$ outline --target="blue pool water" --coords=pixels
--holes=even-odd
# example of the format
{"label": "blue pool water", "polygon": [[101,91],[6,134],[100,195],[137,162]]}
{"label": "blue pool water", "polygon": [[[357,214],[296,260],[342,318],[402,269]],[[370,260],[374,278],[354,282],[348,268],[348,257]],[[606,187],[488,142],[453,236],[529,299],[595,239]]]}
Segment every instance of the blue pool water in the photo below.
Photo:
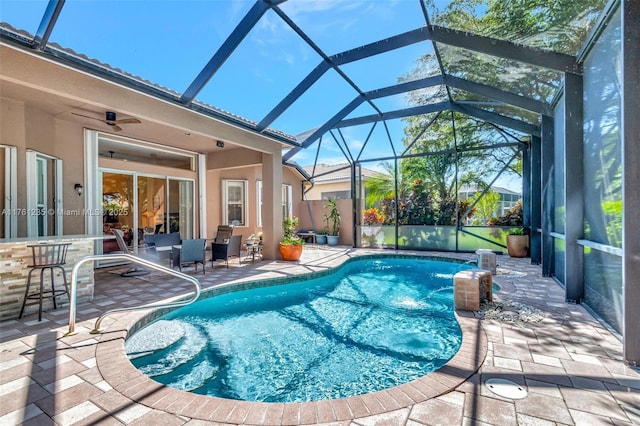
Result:
{"label": "blue pool water", "polygon": [[241,400],[273,402],[298,402],[340,398],[377,391],[408,382],[441,367],[457,352],[461,343],[461,332],[453,312],[453,275],[468,266],[446,262],[411,259],[376,259],[354,260],[332,274],[306,281],[234,292],[205,299],[164,316],[159,323],[178,334],[174,344],[131,359],[138,368],[158,382],[195,393]]}

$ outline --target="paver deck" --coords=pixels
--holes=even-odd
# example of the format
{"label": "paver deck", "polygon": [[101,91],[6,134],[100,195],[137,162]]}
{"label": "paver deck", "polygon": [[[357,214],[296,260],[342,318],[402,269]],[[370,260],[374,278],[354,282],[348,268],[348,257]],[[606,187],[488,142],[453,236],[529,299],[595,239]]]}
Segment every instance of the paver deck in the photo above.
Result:
{"label": "paver deck", "polygon": [[[122,425],[327,424],[340,426],[397,425],[611,425],[640,424],[640,372],[623,364],[621,341],[582,306],[564,303],[562,288],[551,279],[542,277],[538,266],[530,265],[529,260],[498,256],[498,274],[493,279],[502,286],[495,298],[537,309],[544,317],[539,323],[475,318],[473,314],[460,313],[466,343],[456,357],[442,369],[417,381],[382,392],[334,401],[298,404],[257,404],[193,395],[158,385],[135,370],[124,355],[123,344],[126,331],[143,313],[122,313],[110,315],[103,323],[107,331],[102,335],[88,334],[97,318],[104,310],[158,301],[188,293],[188,285],[175,279],[154,275],[144,278],[121,278],[115,271],[101,270],[96,274],[96,293],[93,301],[78,306],[78,335],[65,337],[68,321],[68,308],[45,312],[41,323],[35,314],[0,323],[0,425]],[[203,289],[236,281],[286,276],[321,270],[340,264],[348,258],[373,251],[340,247],[334,249],[306,247],[300,262],[260,261],[239,264],[234,260],[228,268],[207,266],[206,276],[185,268],[203,282]],[[504,378],[517,383],[528,391],[527,398],[516,400],[500,397],[487,388],[485,381],[490,378]],[[472,260],[474,255],[445,253],[439,255]]]}

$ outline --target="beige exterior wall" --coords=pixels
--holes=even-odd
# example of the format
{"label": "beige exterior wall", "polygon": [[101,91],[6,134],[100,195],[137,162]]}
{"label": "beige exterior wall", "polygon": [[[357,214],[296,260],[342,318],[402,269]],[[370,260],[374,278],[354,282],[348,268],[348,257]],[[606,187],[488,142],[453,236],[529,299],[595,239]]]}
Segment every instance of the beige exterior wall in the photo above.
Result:
{"label": "beige exterior wall", "polygon": [[[17,160],[18,194],[17,207],[24,209],[27,205],[26,168],[26,150],[32,150],[63,160],[62,195],[64,209],[82,210],[84,206],[84,198],[78,196],[74,189],[75,183],[84,183],[84,166],[83,129],[79,126],[58,120],[42,111],[34,108],[25,107],[23,103],[4,98],[0,102],[0,144],[15,146],[17,150]],[[63,231],[65,235],[83,234],[85,227],[84,217],[80,216],[64,215],[63,220]],[[25,215],[19,215],[17,219],[17,237],[23,237],[27,235],[27,219]]]}
{"label": "beige exterior wall", "polygon": [[[62,206],[64,210],[82,211],[86,209],[84,196],[78,196],[74,188],[75,183],[83,184],[86,192],[89,180],[85,173],[85,129],[94,129],[111,135],[113,131],[99,117],[106,111],[117,111],[120,117],[137,117],[142,123],[122,125],[123,130],[114,134],[115,138],[122,137],[207,154],[205,199],[207,224],[204,237],[211,238],[221,221],[221,178],[248,179],[248,224],[240,232],[244,237],[261,230],[257,225],[257,206],[256,181],[277,182],[278,191],[269,197],[270,243],[278,244],[281,221],[275,221],[281,182],[292,185],[294,214],[299,215],[297,204],[302,198],[301,183],[302,177],[296,172],[281,166],[281,151],[284,144],[266,135],[258,134],[190,110],[179,105],[157,99],[120,85],[39,57],[31,52],[3,45],[0,48],[0,61],[3,65],[0,74],[0,144],[16,147],[18,187],[17,208],[27,209],[26,150],[33,150],[62,160]],[[174,177],[183,177],[180,170],[173,169],[165,170],[145,164],[100,158],[98,164],[100,168]],[[81,215],[65,215],[62,219],[64,235],[85,234],[86,230],[85,216]],[[196,216],[195,235],[199,235],[198,216],[199,192],[197,174],[189,171],[187,176],[196,182],[194,198]],[[17,222],[17,237],[27,236],[27,218],[21,215]],[[226,146],[221,149],[216,147],[216,141],[223,141]],[[263,179],[262,172],[268,169],[269,179]]]}
{"label": "beige exterior wall", "polygon": [[[325,200],[306,200],[298,203],[299,230],[313,230],[317,233],[321,233],[325,226],[324,216],[325,212]],[[339,244],[353,246],[353,237],[352,232],[353,226],[352,203],[352,199],[343,199],[341,200],[336,200],[339,212],[341,216],[341,220]]]}
{"label": "beige exterior wall", "polygon": [[[242,150],[233,150],[233,156],[210,154],[207,159],[207,185],[206,204],[208,232],[206,238],[214,238],[218,226],[222,224],[222,181],[227,179],[234,180],[247,180],[248,218],[246,226],[238,226],[234,231],[234,235],[242,235],[244,239],[252,234],[256,234],[263,231],[263,227],[258,226],[258,206],[257,181],[263,180],[262,171],[262,154],[258,153],[254,156],[254,152],[234,153]],[[283,176],[282,183],[292,186],[293,212],[294,216],[300,216],[300,201],[302,197],[301,182],[303,178],[289,168],[283,168]],[[242,157],[251,164],[240,166]],[[255,164],[256,156],[260,163]]]}
{"label": "beige exterior wall", "polygon": [[351,191],[351,183],[348,181],[344,181],[342,182],[316,183],[313,188],[306,193],[305,198],[308,200],[322,200],[322,193],[324,192]]}

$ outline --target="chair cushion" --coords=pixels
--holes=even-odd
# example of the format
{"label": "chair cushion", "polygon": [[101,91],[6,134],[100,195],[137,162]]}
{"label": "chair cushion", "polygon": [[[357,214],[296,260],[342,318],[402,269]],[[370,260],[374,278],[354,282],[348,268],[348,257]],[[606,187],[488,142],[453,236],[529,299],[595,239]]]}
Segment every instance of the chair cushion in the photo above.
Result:
{"label": "chair cushion", "polygon": [[175,233],[163,234],[155,234],[154,242],[156,247],[160,247],[178,245],[181,243],[180,233],[176,231]]}

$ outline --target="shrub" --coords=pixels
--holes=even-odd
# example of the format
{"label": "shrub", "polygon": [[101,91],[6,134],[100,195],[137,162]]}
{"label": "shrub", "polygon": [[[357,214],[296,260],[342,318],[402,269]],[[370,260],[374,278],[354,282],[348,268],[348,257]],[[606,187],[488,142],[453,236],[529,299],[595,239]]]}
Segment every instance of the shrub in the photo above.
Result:
{"label": "shrub", "polygon": [[521,201],[517,201],[519,202],[510,210],[500,217],[492,218],[488,221],[488,226],[505,226],[522,227],[523,223],[523,216],[522,205]]}
{"label": "shrub", "polygon": [[384,221],[384,217],[376,207],[372,207],[363,211],[363,225],[381,225]]}
{"label": "shrub", "polygon": [[299,245],[303,244],[303,240],[297,235],[298,217],[285,217],[282,222],[283,228],[283,236],[281,242],[283,244]]}

